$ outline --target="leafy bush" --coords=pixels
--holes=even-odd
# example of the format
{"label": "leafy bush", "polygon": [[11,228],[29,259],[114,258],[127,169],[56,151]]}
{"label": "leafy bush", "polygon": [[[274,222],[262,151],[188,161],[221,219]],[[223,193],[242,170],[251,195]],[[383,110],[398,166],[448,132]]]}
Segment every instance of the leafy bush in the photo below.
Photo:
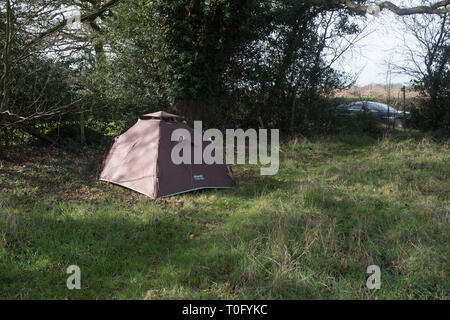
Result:
{"label": "leafy bush", "polygon": [[362,133],[374,136],[380,135],[382,133],[382,129],[380,125],[376,120],[372,114],[364,107],[363,112],[359,113],[354,116],[343,116],[335,113],[334,124],[334,129],[331,133]]}
{"label": "leafy bush", "polygon": [[[411,127],[422,130],[427,131],[432,131],[438,129],[441,131],[446,131],[450,130],[450,100],[448,97],[445,99],[441,99],[437,101],[435,107],[432,106],[431,102],[425,99],[420,100],[417,105],[411,107],[411,117],[408,123]],[[439,113],[439,116],[435,115]]]}

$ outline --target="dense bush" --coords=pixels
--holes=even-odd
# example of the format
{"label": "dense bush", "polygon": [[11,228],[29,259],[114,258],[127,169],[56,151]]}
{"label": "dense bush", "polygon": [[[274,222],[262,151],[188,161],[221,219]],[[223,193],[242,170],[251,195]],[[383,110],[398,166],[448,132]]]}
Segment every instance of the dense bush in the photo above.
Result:
{"label": "dense bush", "polygon": [[434,107],[432,106],[430,102],[424,99],[420,100],[418,104],[411,107],[411,116],[407,124],[412,128],[413,128],[425,131],[438,131],[441,133],[438,135],[445,135],[450,136],[450,100],[448,97],[447,99],[443,99],[437,103],[437,107],[440,112],[440,116],[436,118]]}

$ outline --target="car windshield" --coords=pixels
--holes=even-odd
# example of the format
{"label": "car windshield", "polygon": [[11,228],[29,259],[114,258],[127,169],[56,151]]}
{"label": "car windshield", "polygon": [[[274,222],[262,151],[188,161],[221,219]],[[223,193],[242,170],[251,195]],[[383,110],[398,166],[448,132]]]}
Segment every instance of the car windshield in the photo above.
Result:
{"label": "car windshield", "polygon": [[362,101],[358,101],[360,102],[354,102],[347,105],[345,105],[339,106],[346,109],[350,111],[360,111],[364,108],[367,108],[369,111],[374,112],[380,112],[387,113],[389,108],[389,113],[395,113],[399,112],[399,111],[392,107],[388,107],[388,105],[380,103],[374,102]]}

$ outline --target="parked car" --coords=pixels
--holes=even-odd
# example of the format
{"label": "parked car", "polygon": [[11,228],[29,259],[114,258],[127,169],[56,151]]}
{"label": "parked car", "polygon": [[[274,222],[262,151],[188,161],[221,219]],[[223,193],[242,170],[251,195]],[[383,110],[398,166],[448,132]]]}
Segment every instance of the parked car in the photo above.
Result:
{"label": "parked car", "polygon": [[337,112],[339,116],[353,117],[360,113],[364,112],[368,112],[374,116],[375,120],[383,123],[393,125],[398,128],[402,128],[406,126],[406,121],[410,114],[409,112],[400,111],[392,107],[385,104],[375,102],[365,101],[360,101],[347,104],[343,104],[337,107]]}

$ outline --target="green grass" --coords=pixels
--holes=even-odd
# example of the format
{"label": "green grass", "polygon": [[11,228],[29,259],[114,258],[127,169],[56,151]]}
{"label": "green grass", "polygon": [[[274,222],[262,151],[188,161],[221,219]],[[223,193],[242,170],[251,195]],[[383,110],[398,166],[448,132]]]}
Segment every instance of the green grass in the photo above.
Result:
{"label": "green grass", "polygon": [[[282,146],[280,173],[272,177],[261,177],[257,166],[234,167],[235,188],[228,190],[206,191],[155,201],[123,188],[96,181],[97,166],[103,154],[88,149],[78,156],[51,149],[19,149],[0,161],[0,298],[7,299],[307,299],[449,299],[449,188],[450,166],[448,144],[422,137],[403,135],[379,139],[348,135],[288,142]],[[366,268],[373,264],[381,266],[381,290],[373,291],[366,288]],[[68,290],[66,269],[70,264],[81,267],[81,290]]]}

